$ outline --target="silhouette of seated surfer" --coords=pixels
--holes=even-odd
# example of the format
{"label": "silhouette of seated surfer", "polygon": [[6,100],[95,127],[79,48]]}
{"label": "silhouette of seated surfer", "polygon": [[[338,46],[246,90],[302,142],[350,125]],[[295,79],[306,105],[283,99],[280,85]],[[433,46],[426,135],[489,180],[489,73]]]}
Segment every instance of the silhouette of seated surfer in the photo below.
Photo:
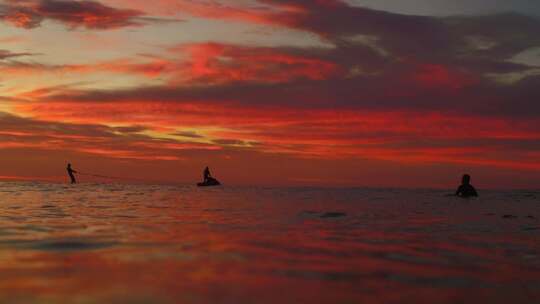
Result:
{"label": "silhouette of seated surfer", "polygon": [[220,185],[220,182],[218,180],[211,176],[210,170],[209,167],[206,167],[203,173],[203,181],[204,182],[196,184],[199,186],[216,186]]}
{"label": "silhouette of seated surfer", "polygon": [[207,166],[204,171],[203,174],[203,182],[205,183],[210,179],[208,178],[212,178],[210,171],[208,166]]}
{"label": "silhouette of seated surfer", "polygon": [[77,173],[77,171],[73,170],[71,166],[71,163],[68,163],[67,167],[67,171],[69,176],[71,180],[71,184],[75,184],[77,183],[76,179],[74,175],[74,173]]}
{"label": "silhouette of seated surfer", "polygon": [[459,187],[456,192],[456,196],[465,197],[463,198],[472,197],[477,197],[478,195],[476,190],[470,183],[470,179],[471,179],[470,175],[466,174],[462,176],[462,183]]}

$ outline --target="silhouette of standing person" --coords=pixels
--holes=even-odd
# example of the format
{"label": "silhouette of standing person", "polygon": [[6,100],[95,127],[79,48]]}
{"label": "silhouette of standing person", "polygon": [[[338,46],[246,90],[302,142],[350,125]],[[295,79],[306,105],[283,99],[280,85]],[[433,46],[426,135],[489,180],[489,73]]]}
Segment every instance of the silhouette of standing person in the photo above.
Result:
{"label": "silhouette of standing person", "polygon": [[76,179],[74,175],[74,173],[77,173],[77,171],[73,170],[71,166],[71,163],[68,163],[67,167],[67,171],[69,176],[71,180],[71,184],[75,184],[77,183]]}
{"label": "silhouette of standing person", "polygon": [[204,181],[205,183],[208,182],[209,178],[211,178],[211,174],[209,168],[210,167],[206,167],[203,174]]}
{"label": "silhouette of standing person", "polygon": [[456,196],[465,197],[463,198],[472,197],[477,197],[478,195],[477,191],[476,190],[470,183],[470,179],[471,179],[470,175],[466,174],[462,176],[462,183],[459,187],[456,192]]}

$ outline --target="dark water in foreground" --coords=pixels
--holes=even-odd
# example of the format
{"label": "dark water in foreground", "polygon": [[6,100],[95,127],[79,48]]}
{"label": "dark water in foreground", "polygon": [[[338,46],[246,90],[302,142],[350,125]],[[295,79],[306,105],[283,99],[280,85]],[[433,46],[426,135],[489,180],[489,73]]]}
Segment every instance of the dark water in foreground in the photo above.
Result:
{"label": "dark water in foreground", "polygon": [[481,199],[465,200],[445,196],[445,191],[341,189],[233,188],[198,189],[194,187],[107,185],[88,184],[75,186],[29,183],[0,183],[0,303],[346,303],[540,303],[540,192],[483,192]]}

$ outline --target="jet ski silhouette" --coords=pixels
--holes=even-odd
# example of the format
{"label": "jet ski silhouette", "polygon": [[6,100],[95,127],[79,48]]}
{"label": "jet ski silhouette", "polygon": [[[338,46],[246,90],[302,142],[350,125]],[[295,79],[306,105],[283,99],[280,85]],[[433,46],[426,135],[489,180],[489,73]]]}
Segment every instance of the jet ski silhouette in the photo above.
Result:
{"label": "jet ski silhouette", "polygon": [[197,184],[197,186],[202,187],[214,186],[218,186],[222,184],[215,178],[211,176],[210,171],[208,167],[206,167],[203,173],[203,177],[204,181],[200,183]]}
{"label": "jet ski silhouette", "polygon": [[220,186],[221,184],[218,180],[212,177],[209,177],[206,181],[198,183],[197,186],[201,187],[216,186]]}

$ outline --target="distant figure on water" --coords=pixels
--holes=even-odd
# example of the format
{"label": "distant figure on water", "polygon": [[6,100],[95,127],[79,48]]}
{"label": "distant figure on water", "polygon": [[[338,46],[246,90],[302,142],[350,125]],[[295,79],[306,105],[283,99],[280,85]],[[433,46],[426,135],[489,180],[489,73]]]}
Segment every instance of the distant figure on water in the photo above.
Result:
{"label": "distant figure on water", "polygon": [[77,183],[76,179],[74,175],[74,173],[78,173],[78,172],[72,169],[71,164],[72,163],[68,163],[67,167],[67,171],[69,176],[71,180],[71,184],[75,184]]}
{"label": "distant figure on water", "polygon": [[218,186],[221,185],[219,181],[215,178],[211,176],[210,170],[208,166],[204,169],[203,176],[203,182],[197,184],[197,186],[202,187],[214,186]]}
{"label": "distant figure on water", "polygon": [[456,196],[465,197],[463,198],[472,197],[477,197],[478,195],[477,191],[476,190],[470,183],[470,179],[471,179],[470,175],[466,174],[462,176],[462,183],[459,187],[456,192]]}
{"label": "distant figure on water", "polygon": [[209,179],[210,178],[212,177],[208,166],[204,169],[203,176],[203,182],[206,183]]}

